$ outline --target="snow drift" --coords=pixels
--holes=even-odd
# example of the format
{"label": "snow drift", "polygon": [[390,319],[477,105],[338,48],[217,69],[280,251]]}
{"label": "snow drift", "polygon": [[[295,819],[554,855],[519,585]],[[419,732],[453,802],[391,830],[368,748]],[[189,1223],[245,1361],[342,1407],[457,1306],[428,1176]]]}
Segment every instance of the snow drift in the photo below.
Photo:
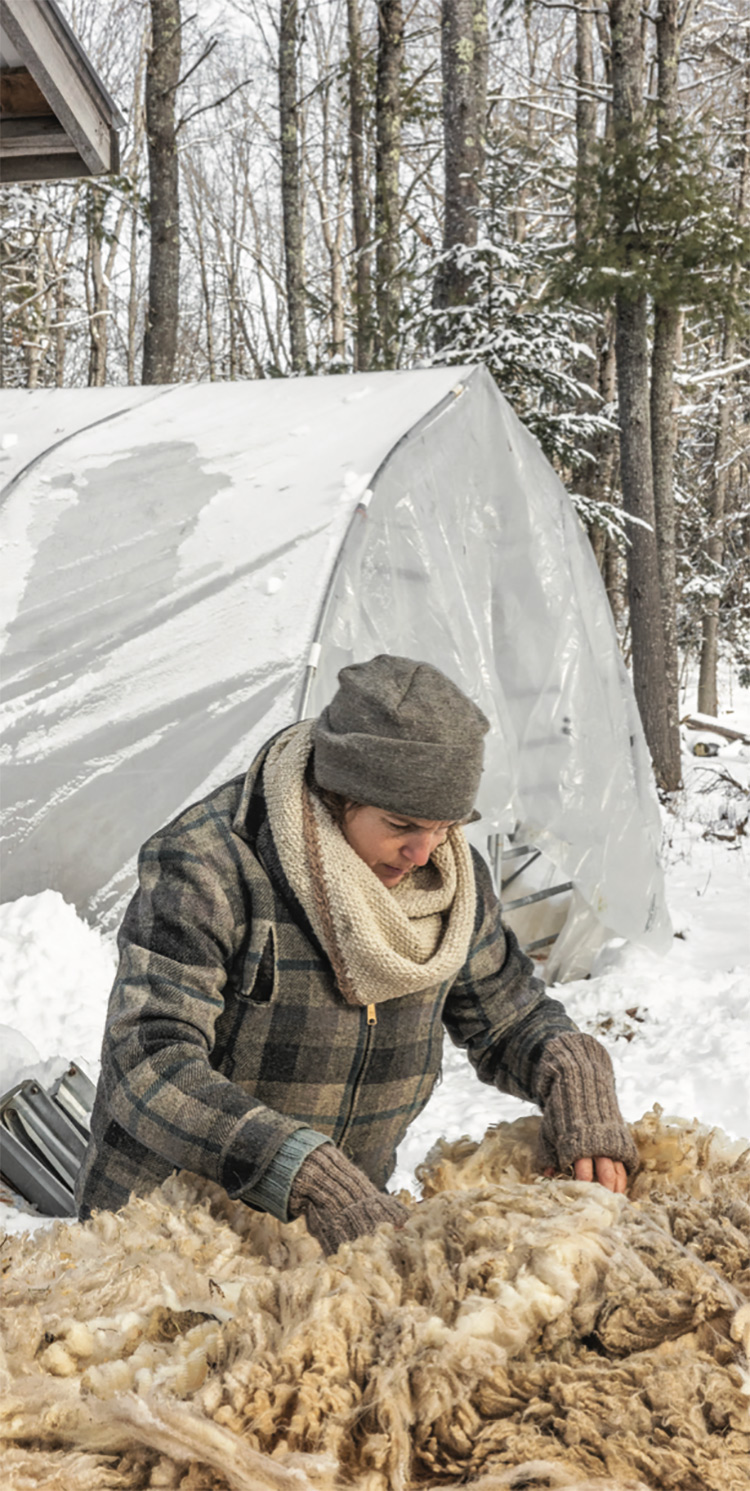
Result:
{"label": "snow drift", "polygon": [[300,1222],[287,1227],[251,1212],[195,1176],[174,1177],[150,1197],[84,1225],[59,1223],[33,1237],[7,1238],[4,1246],[3,1387],[0,1422],[6,1490],[181,1487],[183,1491],[330,1491],[345,1484],[359,1491],[404,1491],[417,1486],[470,1485],[477,1491],[514,1487],[745,1491],[750,1470],[748,1347],[750,1343],[750,1150],[721,1134],[653,1111],[633,1127],[641,1162],[628,1199],[568,1180],[546,1181],[532,1174],[538,1119],[496,1126],[480,1144],[439,1145],[420,1170],[425,1194],[400,1232],[387,1227],[325,1259]]}

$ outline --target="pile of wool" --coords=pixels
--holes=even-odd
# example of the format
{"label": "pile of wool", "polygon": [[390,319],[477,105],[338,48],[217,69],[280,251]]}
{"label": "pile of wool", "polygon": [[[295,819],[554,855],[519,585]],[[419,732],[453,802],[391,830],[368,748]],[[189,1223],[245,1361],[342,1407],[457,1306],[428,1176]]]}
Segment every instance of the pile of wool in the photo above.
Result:
{"label": "pile of wool", "polygon": [[459,1484],[475,1491],[748,1491],[750,1471],[750,1150],[696,1124],[665,1119],[657,1108],[632,1129],[642,1161],[627,1198],[568,1179],[547,1180],[533,1171],[539,1119],[496,1126],[481,1143],[439,1144],[420,1169],[424,1197],[398,1232],[387,1226],[325,1258],[300,1221],[286,1227],[232,1202],[216,1186],[184,1174],[119,1212],[2,1242],[0,1431],[3,1491],[140,1491],[179,1487],[181,1491],[399,1491]]}

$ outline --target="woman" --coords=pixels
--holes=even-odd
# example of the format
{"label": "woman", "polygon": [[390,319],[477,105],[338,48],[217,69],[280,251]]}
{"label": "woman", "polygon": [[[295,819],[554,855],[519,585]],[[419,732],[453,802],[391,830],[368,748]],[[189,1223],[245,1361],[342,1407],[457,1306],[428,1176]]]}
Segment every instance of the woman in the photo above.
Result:
{"label": "woman", "polygon": [[443,1028],[467,1051],[480,1079],[543,1107],[541,1165],[563,1168],[622,1192],[637,1154],[617,1105],[609,1056],[593,1038],[578,1032],[558,1002],[549,998],[511,932],[504,928],[486,865],[463,836],[462,824],[473,819],[488,721],[445,675],[426,663],[383,655],[341,670],[338,692],[318,720],[292,725],[265,745],[248,771],[183,812],[144,846],[139,861],[139,888],[127,911],[119,938],[120,964],[109,1004],[90,1144],[76,1190],[80,1215],[121,1206],[133,1191],[143,1195],[178,1166],[206,1175],[248,1204],[286,1221],[301,1215],[326,1252],[386,1221],[402,1221],[405,1209],[384,1190],[406,1129],[428,1100],[440,1068]]}

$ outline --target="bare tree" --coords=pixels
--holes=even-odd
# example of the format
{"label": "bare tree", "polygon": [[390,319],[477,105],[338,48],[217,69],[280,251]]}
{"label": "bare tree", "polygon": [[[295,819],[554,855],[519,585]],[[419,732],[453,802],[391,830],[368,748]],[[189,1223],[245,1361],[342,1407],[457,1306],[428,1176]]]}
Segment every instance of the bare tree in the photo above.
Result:
{"label": "bare tree", "polygon": [[356,272],[354,297],[355,301],[356,331],[354,365],[357,371],[366,371],[371,365],[374,341],[369,210],[366,171],[364,60],[361,33],[361,17],[359,0],[347,0],[347,16],[349,51],[349,120],[351,176],[352,218]]}
{"label": "bare tree", "polygon": [[403,59],[403,0],[380,0],[378,11],[378,44],[376,98],[376,189],[375,204],[377,329],[376,334],[376,359],[381,367],[388,369],[397,366],[401,293],[399,266],[401,254],[400,238],[401,212],[399,181],[402,117],[401,74]]}
{"label": "bare tree", "polygon": [[76,183],[70,198],[68,222],[60,244],[56,248],[53,233],[48,233],[47,244],[48,259],[54,270],[55,352],[55,382],[58,387],[65,387],[66,321],[68,268],[78,226],[78,206],[82,190],[82,183]]}
{"label": "bare tree", "polygon": [[[616,350],[623,505],[633,521],[628,558],[628,580],[634,688],[658,783],[668,791],[679,784],[679,768],[675,779],[669,716],[666,699],[667,688],[661,594],[656,536],[650,429],[647,293],[636,283],[619,287],[616,302]],[[643,53],[640,0],[609,0],[612,49],[612,102],[615,151],[614,168],[616,184],[627,176],[617,157],[632,158],[632,147],[643,131]],[[623,243],[627,244],[631,207],[628,193],[624,193],[618,204],[619,228]]]}
{"label": "bare tree", "polygon": [[[119,184],[116,190],[105,184],[92,185],[89,189],[87,208],[88,245],[87,250],[87,278],[86,289],[90,344],[88,381],[90,386],[105,386],[107,379],[107,364],[113,283],[126,218],[136,199],[139,162],[144,139],[145,123],[142,101],[148,37],[144,32],[134,88],[132,144],[123,168],[123,175],[132,185],[132,200]],[[105,226],[106,212],[110,202],[117,204],[113,221]],[[132,340],[128,336],[128,369],[130,373],[132,362]],[[106,258],[104,252],[105,242],[107,246]]]}
{"label": "bare tree", "polygon": [[338,8],[334,9],[330,24],[326,24],[319,10],[311,9],[309,17],[315,73],[319,81],[315,91],[315,129],[312,138],[308,137],[304,156],[307,178],[310,182],[318,205],[320,230],[328,261],[327,312],[325,319],[327,335],[323,348],[324,365],[343,367],[346,354],[345,277],[344,249],[347,225],[347,199],[349,195],[351,127],[347,127],[346,113],[338,84],[342,58]]}
{"label": "bare tree", "polygon": [[179,202],[179,172],[177,148],[176,93],[180,80],[182,26],[179,0],[151,0],[151,40],[146,71],[146,119],[150,188],[150,257],[148,303],[144,341],[142,380],[144,384],[169,383],[174,379],[179,309],[179,261],[180,239]]}
{"label": "bare tree", "polygon": [[597,138],[597,96],[595,82],[593,38],[593,0],[576,0],[575,15],[576,31],[575,78],[576,86],[575,105],[576,139],[575,216],[576,239],[579,245],[585,244],[593,220]]}
{"label": "bare tree", "polygon": [[[676,552],[674,486],[674,466],[676,443],[676,425],[674,373],[681,317],[680,307],[671,300],[655,301],[651,373],[650,417],[655,516],[664,638],[665,698],[667,717],[666,757],[663,766],[669,785],[677,787],[681,779],[679,728],[679,670],[677,650],[676,603]],[[678,67],[679,55],[678,0],[659,0],[656,24],[657,48],[657,132],[662,180],[668,190],[671,158],[675,147],[675,129],[678,118]]]}
{"label": "bare tree", "polygon": [[303,214],[298,90],[298,58],[299,36],[297,0],[280,0],[279,47],[279,93],[281,160],[281,184],[287,297],[292,371],[305,372],[308,364],[306,311]]}
{"label": "bare tree", "polygon": [[[575,126],[576,148],[575,197],[575,235],[577,251],[581,251],[589,240],[594,222],[598,139],[597,133],[598,111],[593,39],[593,0],[575,0]],[[612,404],[614,396],[614,331],[612,314],[607,313],[603,327],[587,339],[593,356],[590,362],[580,364],[580,379],[591,378],[592,394],[580,402],[581,411],[588,413],[605,404]],[[611,501],[615,438],[613,432],[607,430],[589,438],[586,444],[590,458],[579,478],[579,489],[588,497],[601,497]],[[589,537],[601,571],[607,573],[608,534],[602,524],[592,523],[588,526]]]}
{"label": "bare tree", "polygon": [[[460,250],[476,246],[487,93],[488,54],[487,0],[443,0],[441,21],[443,94],[442,101],[445,172],[445,191],[443,253],[434,283],[433,306],[438,311],[448,312],[465,304],[472,297],[471,272],[468,258]],[[442,316],[437,323],[437,341],[440,346],[451,338],[450,318]]]}
{"label": "bare tree", "polygon": [[[738,352],[737,320],[732,316],[726,318],[721,347],[722,366],[730,370],[725,376],[721,390],[712,466],[712,478],[709,502],[709,526],[707,555],[711,563],[718,568],[724,560],[724,527],[730,472],[731,424],[737,377],[731,371]],[[718,713],[717,673],[720,595],[716,593],[707,597],[703,616],[698,693],[698,709],[709,716]],[[750,210],[750,33],[747,34],[744,63],[740,75],[740,118],[738,158],[737,219],[739,225],[746,224]],[[731,270],[732,290],[738,291],[742,269],[738,263]]]}

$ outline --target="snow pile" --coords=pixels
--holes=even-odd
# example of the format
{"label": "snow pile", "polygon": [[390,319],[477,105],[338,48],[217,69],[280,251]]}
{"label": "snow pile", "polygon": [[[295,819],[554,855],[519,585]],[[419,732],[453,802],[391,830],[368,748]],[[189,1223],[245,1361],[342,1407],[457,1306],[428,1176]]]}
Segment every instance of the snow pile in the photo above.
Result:
{"label": "snow pile", "polygon": [[0,1007],[3,1023],[0,1027],[0,1094],[28,1076],[47,1083],[72,1059],[79,1059],[90,1074],[95,1077],[107,1000],[115,966],[115,944],[78,918],[74,907],[66,903],[58,893],[50,890],[0,905]]}

